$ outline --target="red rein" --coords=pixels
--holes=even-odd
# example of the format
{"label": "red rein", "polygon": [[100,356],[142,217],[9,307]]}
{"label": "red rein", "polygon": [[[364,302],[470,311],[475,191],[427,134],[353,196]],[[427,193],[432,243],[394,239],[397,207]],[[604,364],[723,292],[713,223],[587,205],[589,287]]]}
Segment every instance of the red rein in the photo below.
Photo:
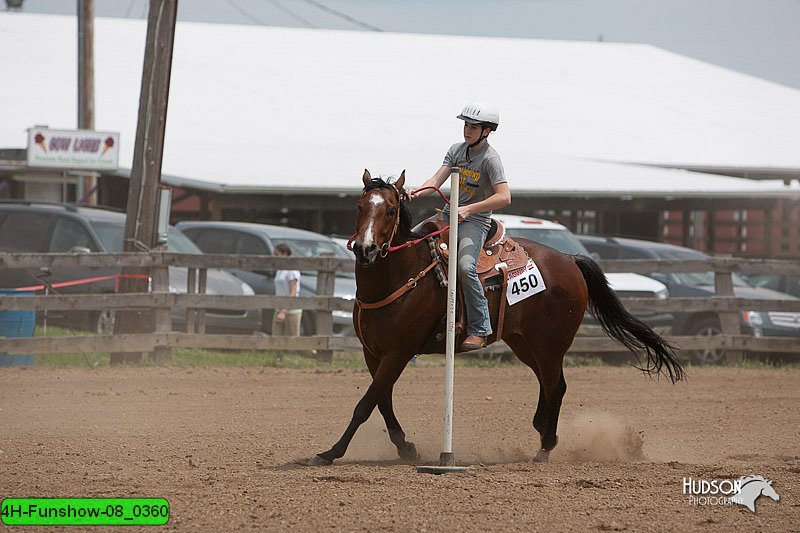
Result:
{"label": "red rein", "polygon": [[[435,236],[449,229],[449,225],[439,230],[431,233],[421,238],[412,241],[408,241],[400,245],[388,248],[387,253],[405,248],[416,244],[426,239],[426,238]],[[431,189],[435,190],[449,206],[450,202],[438,187],[430,186],[416,190],[416,192]],[[356,234],[353,234],[347,242],[347,249],[352,252],[352,244]]]}

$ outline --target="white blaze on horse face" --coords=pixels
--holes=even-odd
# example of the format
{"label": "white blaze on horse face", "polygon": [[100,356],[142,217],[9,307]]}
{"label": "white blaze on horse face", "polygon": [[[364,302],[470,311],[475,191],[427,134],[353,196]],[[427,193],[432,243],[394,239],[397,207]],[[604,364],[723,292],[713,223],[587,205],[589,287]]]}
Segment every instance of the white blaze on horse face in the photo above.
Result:
{"label": "white blaze on horse face", "polygon": [[[365,232],[363,242],[363,246],[367,247],[372,245],[374,242],[373,225],[374,221],[370,220],[367,228]],[[373,192],[369,199],[369,203],[375,206],[379,206],[385,201],[379,192],[375,191],[377,192]]]}
{"label": "white blaze on horse face", "polygon": [[374,238],[373,231],[373,222],[371,219],[365,232],[363,241],[362,245],[365,247],[370,247],[373,243]]}
{"label": "white blaze on horse face", "polygon": [[385,202],[382,196],[379,192],[374,192],[370,197],[369,201],[372,205],[377,206],[378,206]]}

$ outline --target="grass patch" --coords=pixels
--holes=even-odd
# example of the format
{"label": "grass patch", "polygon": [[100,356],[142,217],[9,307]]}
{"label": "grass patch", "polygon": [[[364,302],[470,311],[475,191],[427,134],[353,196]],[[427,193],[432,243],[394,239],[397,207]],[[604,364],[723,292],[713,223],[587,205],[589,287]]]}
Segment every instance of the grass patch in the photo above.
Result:
{"label": "grass patch", "polygon": [[[325,367],[366,369],[363,357],[359,352],[336,352],[332,363],[321,363],[313,352],[249,351],[211,350],[176,348],[172,350],[172,360],[167,366],[186,367],[263,367],[303,369]],[[109,353],[75,353],[71,354],[43,354],[35,356],[36,366],[55,368],[93,368],[109,366]],[[468,354],[456,354],[455,367],[501,368],[523,365],[513,354],[494,354],[477,352]],[[754,356],[748,356],[741,364],[721,366],[757,369],[800,369],[800,359],[775,356]],[[565,355],[564,367],[592,367],[608,365],[617,366],[634,362],[633,358],[624,353],[613,359],[607,353],[605,357],[586,355]],[[441,354],[417,356],[408,366],[414,367],[445,367],[445,356]],[[67,328],[48,326],[47,337],[93,335],[87,332],[75,331]],[[152,362],[146,354],[139,366],[158,366],[163,363]],[[38,324],[34,336],[43,336],[42,327]]]}

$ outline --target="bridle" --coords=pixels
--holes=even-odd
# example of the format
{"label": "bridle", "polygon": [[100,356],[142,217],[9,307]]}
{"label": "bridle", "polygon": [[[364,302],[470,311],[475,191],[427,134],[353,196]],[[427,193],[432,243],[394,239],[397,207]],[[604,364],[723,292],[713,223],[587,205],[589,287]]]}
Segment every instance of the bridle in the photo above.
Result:
{"label": "bridle", "polygon": [[[438,235],[448,230],[450,226],[448,225],[441,229],[414,240],[408,241],[396,246],[390,246],[399,227],[400,219],[400,206],[403,201],[408,199],[408,194],[403,190],[398,189],[394,183],[389,184],[397,195],[397,201],[398,205],[393,228],[389,238],[380,248],[380,256],[384,258],[391,252],[415,245],[430,237]],[[438,187],[431,186],[419,189],[420,191],[431,189],[436,191],[449,206],[450,202]],[[353,252],[352,244],[356,236],[355,232],[348,241],[346,246],[349,251]]]}
{"label": "bridle", "polygon": [[[377,302],[367,303],[356,298],[356,318],[355,323],[357,331],[360,331],[361,311],[365,309],[375,309],[383,307],[396,300],[417,286],[417,283],[441,262],[441,257],[436,256],[430,264],[388,296]],[[398,205],[394,225],[389,240],[381,246],[380,257],[386,257],[388,253],[408,247],[446,231],[449,226],[414,240],[408,241],[396,246],[390,246],[399,226],[401,202],[408,198],[407,192],[399,189],[392,182],[391,187],[396,192]],[[449,205],[449,201],[437,187],[427,187],[424,189],[435,189]],[[352,252],[352,243],[355,237],[355,233],[348,242],[347,246]]]}

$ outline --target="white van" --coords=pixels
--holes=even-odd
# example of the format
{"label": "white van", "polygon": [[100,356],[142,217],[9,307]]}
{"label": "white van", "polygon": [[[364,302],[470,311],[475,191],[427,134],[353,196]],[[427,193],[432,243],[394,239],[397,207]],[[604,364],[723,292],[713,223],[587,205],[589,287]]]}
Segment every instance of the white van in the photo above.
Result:
{"label": "white van", "polygon": [[[569,254],[578,254],[591,257],[591,253],[586,248],[568,228],[556,222],[537,218],[493,213],[492,217],[497,219],[505,226],[507,234],[513,238],[522,238],[531,240]],[[629,297],[664,299],[669,297],[668,289],[663,283],[642,275],[631,273],[607,273],[606,277],[610,286],[620,298]],[[637,317],[652,327],[670,326],[673,319],[672,315],[665,313],[636,313]]]}

